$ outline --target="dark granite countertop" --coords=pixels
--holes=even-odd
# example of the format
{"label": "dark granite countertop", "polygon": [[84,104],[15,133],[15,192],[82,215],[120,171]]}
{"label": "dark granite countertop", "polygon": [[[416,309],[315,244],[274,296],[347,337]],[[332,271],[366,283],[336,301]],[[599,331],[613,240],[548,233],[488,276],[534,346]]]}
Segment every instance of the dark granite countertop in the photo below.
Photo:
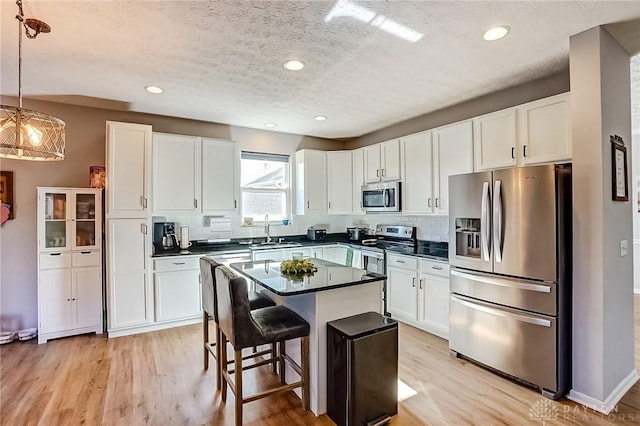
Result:
{"label": "dark granite countertop", "polygon": [[311,276],[307,276],[296,279],[283,275],[280,270],[281,262],[268,260],[249,262],[232,263],[230,267],[242,275],[281,296],[287,296],[328,290],[385,280],[387,276],[370,272],[360,269],[342,265],[319,259],[308,259],[319,269]]}

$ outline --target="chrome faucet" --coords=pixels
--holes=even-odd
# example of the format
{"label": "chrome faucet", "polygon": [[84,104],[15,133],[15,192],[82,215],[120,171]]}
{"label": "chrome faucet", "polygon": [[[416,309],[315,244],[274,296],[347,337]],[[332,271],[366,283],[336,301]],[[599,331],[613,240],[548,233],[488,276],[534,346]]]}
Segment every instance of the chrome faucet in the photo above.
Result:
{"label": "chrome faucet", "polygon": [[269,214],[265,215],[265,228],[266,238],[265,242],[268,243],[270,243],[271,242],[270,231],[269,216],[267,215]]}

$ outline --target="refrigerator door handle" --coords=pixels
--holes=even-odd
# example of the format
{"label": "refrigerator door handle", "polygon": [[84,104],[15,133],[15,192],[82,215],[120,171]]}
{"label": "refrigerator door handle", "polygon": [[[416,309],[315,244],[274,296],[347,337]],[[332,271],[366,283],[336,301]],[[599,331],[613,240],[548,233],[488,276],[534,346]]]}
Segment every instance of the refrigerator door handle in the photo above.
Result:
{"label": "refrigerator door handle", "polygon": [[489,182],[485,181],[483,184],[482,193],[481,216],[481,253],[483,261],[489,261],[490,252],[489,237],[489,206],[490,202],[489,187]]}
{"label": "refrigerator door handle", "polygon": [[542,284],[533,284],[516,282],[512,280],[506,280],[494,277],[465,273],[457,270],[451,269],[450,273],[451,275],[478,282],[505,287],[515,288],[543,293],[551,293],[551,286]]}
{"label": "refrigerator door handle", "polygon": [[529,323],[535,325],[546,327],[551,327],[551,322],[550,320],[512,313],[507,311],[478,304],[468,301],[457,296],[451,295],[451,300],[466,307],[493,315],[512,319],[517,321]]}
{"label": "refrigerator door handle", "polygon": [[494,183],[493,214],[493,241],[495,257],[495,262],[502,262],[502,223],[503,215],[502,209],[501,180],[496,180]]}

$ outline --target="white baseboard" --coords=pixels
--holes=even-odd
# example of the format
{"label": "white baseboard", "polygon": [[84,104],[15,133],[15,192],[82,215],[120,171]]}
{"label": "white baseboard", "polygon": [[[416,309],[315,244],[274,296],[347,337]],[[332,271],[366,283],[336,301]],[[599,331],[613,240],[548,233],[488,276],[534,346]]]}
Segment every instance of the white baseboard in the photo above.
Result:
{"label": "white baseboard", "polygon": [[602,401],[577,391],[571,390],[568,396],[568,399],[586,406],[595,411],[608,415],[622,398],[640,378],[639,372],[634,369],[620,382],[604,401]]}
{"label": "white baseboard", "polygon": [[198,315],[198,317],[190,319],[167,322],[150,324],[148,325],[122,329],[114,329],[108,330],[108,337],[110,338],[119,337],[136,334],[143,333],[165,329],[181,326],[194,324],[202,322],[202,317]]}

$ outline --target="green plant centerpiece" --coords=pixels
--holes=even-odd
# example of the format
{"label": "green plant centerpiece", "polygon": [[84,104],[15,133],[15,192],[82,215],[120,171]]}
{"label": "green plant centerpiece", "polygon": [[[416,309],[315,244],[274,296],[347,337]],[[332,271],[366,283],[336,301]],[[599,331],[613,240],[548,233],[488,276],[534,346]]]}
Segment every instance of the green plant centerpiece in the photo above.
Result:
{"label": "green plant centerpiece", "polygon": [[281,263],[280,268],[282,275],[289,279],[293,281],[302,281],[304,277],[308,277],[313,276],[316,271],[317,271],[317,267],[308,259],[294,259],[292,260],[286,260]]}

